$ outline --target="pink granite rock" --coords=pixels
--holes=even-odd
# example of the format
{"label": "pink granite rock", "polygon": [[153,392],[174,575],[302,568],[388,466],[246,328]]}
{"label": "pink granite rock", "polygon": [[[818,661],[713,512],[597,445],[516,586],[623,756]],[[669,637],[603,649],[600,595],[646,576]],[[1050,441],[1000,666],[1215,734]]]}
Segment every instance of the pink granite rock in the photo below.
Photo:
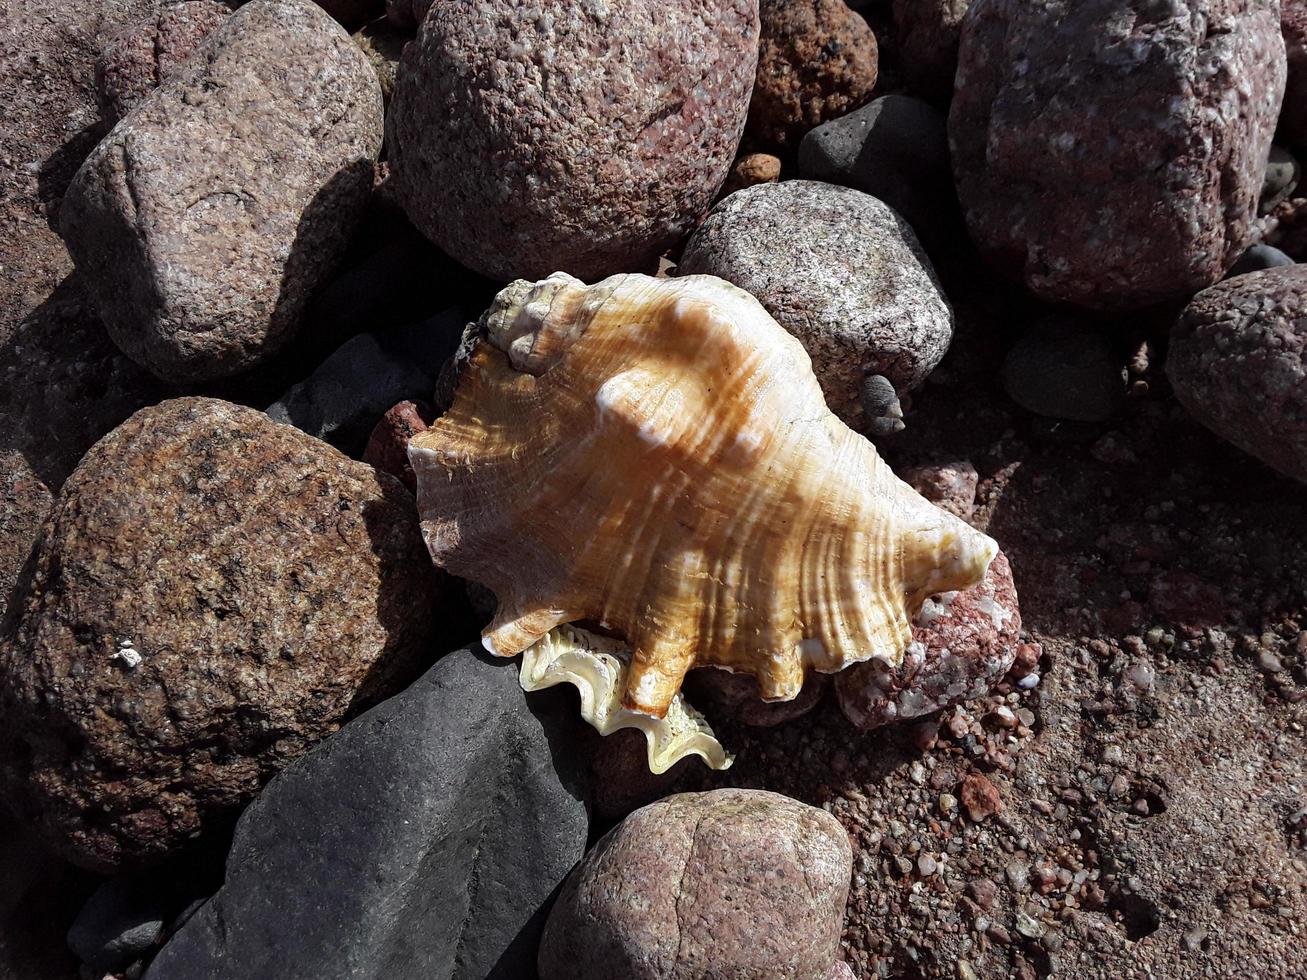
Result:
{"label": "pink granite rock", "polygon": [[969,521],[972,515],[979,477],[975,467],[969,460],[962,459],[944,462],[919,464],[905,468],[899,476],[928,500],[965,521]]}

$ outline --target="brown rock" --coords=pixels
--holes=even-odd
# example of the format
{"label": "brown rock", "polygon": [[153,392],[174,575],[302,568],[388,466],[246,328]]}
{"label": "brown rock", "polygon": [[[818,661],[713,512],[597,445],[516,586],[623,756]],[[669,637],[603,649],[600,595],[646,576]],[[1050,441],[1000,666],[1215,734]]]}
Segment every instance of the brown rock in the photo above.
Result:
{"label": "brown rock", "polygon": [[970,820],[978,824],[1002,811],[1002,800],[996,787],[987,777],[979,773],[969,773],[959,785],[958,796],[961,804]]}
{"label": "brown rock", "polygon": [[750,153],[738,157],[733,165],[721,192],[723,197],[743,188],[764,183],[774,183],[778,181],[781,171],[781,162],[779,158],[767,153]]}
{"label": "brown rock", "polygon": [[949,128],[955,178],[971,236],[994,267],[1024,281],[1040,298],[1107,310],[1126,310],[1183,298],[1219,280],[1247,246],[1284,85],[1285,71],[1277,4],[1270,0],[1177,0],[1125,15],[1119,0],[988,0],[973,6],[964,22]]}
{"label": "brown rock", "polygon": [[[1196,420],[1227,440],[1286,475],[1307,483],[1307,266],[1295,265],[1263,270],[1227,280],[1196,295],[1173,327],[1166,370],[1178,399]],[[1216,616],[1210,600],[1200,604]]]}
{"label": "brown rock", "polygon": [[969,460],[962,459],[943,462],[918,464],[905,468],[899,476],[928,500],[965,521],[969,521],[972,517],[979,478],[976,468]]}
{"label": "brown rock", "polygon": [[824,976],[839,958],[839,939],[852,862],[848,836],[831,815],[778,794],[756,790],[724,789],[674,796],[636,811],[595,846],[565,883],[546,925],[539,958],[541,980],[664,980],[713,976],[744,980],[797,980]]}
{"label": "brown rock", "polygon": [[64,485],[37,553],[34,578],[13,636],[0,649],[0,773],[10,801],[74,862],[105,871],[156,862],[249,800],[267,779],[362,708],[398,689],[421,668],[431,642],[436,579],[418,532],[415,506],[397,481],[255,411],[212,399],[186,398],[142,410],[95,445]]}
{"label": "brown rock", "polygon": [[903,71],[913,89],[924,97],[936,103],[947,103],[952,95],[963,18],[972,0],[893,0],[892,12],[897,35],[898,50]]}
{"label": "brown rock", "polygon": [[112,338],[124,352],[164,380],[177,383],[207,380],[242,371],[270,357],[298,329],[305,304],[343,249],[368,199],[382,134],[382,100],[374,71],[340,26],[309,0],[253,0],[228,18],[214,34],[203,63],[150,95],[95,148],[75,177],[61,209],[61,228],[77,266]]}
{"label": "brown rock", "polygon": [[419,432],[425,430],[435,417],[435,412],[428,403],[405,401],[394,406],[386,412],[371,433],[363,457],[366,463],[401,480],[411,493],[416,494],[416,480],[408,459],[407,450],[408,441]]}
{"label": "brown rock", "polygon": [[807,130],[862,106],[869,100],[877,78],[878,56],[876,37],[863,18],[848,8],[842,0],[818,0],[796,3],[786,0],[761,0],[760,9],[762,25],[759,58],[746,131],[747,137],[764,147],[782,149],[797,145]]}
{"label": "brown rock", "polygon": [[632,0],[619,4],[541,6],[532,0],[470,0],[442,5],[405,50],[387,123],[387,142],[398,195],[414,224],[456,260],[494,279],[542,278],[560,269],[591,282],[611,273],[647,269],[699,219],[723,183],[739,142],[757,57],[757,0],[705,4],[688,0]]}
{"label": "brown rock", "polygon": [[1006,556],[1001,551],[994,559],[981,584],[964,592],[950,593],[927,600],[913,627],[913,639],[897,669],[873,660],[850,667],[835,676],[835,687],[841,711],[857,727],[869,730],[899,720],[916,717],[984,694],[1004,675],[1014,660],[1020,632],[1020,615],[1015,586]]}
{"label": "brown rock", "polygon": [[217,0],[181,0],[163,6],[154,15],[120,30],[111,36],[102,48],[96,67],[96,83],[104,115],[109,123],[117,122],[149,94],[172,78],[209,36],[231,13],[231,8]]}
{"label": "brown rock", "polygon": [[1285,141],[1299,147],[1307,145],[1307,0],[1281,0],[1281,23],[1287,58],[1287,82],[1279,119],[1279,131]]}
{"label": "brown rock", "polygon": [[4,620],[14,589],[51,507],[52,499],[50,492],[31,469],[26,460],[17,451],[0,452],[0,623]]}

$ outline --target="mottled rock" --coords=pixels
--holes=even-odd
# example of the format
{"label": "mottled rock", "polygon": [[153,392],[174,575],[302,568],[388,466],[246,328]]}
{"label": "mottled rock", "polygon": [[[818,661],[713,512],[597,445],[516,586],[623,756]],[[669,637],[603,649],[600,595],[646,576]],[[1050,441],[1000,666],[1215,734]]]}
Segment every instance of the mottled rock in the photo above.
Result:
{"label": "mottled rock", "polygon": [[388,121],[388,146],[399,197],[413,223],[454,258],[490,277],[538,279],[560,269],[588,281],[649,267],[701,217],[723,182],[740,142],[757,55],[757,0],[707,4],[678,0],[634,0],[618,5],[557,5],[546,10],[530,0],[468,0],[442,5],[441,16],[427,18],[403,55]]}
{"label": "mottled rock", "polygon": [[981,584],[965,592],[948,593],[928,599],[913,626],[913,638],[899,667],[890,669],[878,661],[869,661],[841,671],[835,678],[836,693],[843,713],[857,727],[868,730],[899,720],[917,717],[984,694],[1005,675],[1016,655],[1021,623],[1015,586],[1006,556],[1001,551],[994,559]]}
{"label": "mottled rock", "polygon": [[852,861],[848,836],[830,814],[777,794],[756,790],[723,789],[673,796],[638,810],[600,841],[568,879],[549,917],[539,955],[540,980],[649,980],[717,976],[746,980],[795,980],[822,977],[839,958],[839,939]]}
{"label": "mottled rock", "polygon": [[978,823],[1002,811],[1002,801],[998,790],[987,777],[979,773],[969,773],[960,783],[957,794],[964,810],[971,821]]}
{"label": "mottled rock", "polygon": [[526,696],[517,684],[517,663],[491,658],[478,648],[449,653],[408,689],[348,725],[275,779],[240,818],[221,890],[167,944],[149,969],[149,980],[247,980],[258,977],[300,980],[354,977],[441,980],[518,980],[531,977],[546,901],[584,851],[588,822],[576,752],[575,707],[561,691]]}
{"label": "mottled rock", "polygon": [[810,128],[851,111],[867,101],[877,80],[878,54],[876,38],[866,21],[847,7],[843,0],[815,0],[798,4],[784,0],[760,0],[761,30],[759,57],[745,137],[762,147],[779,150],[796,144]]}
{"label": "mottled rock", "polygon": [[965,521],[970,521],[973,513],[975,497],[980,476],[975,467],[968,459],[916,464],[905,468],[898,476],[928,500]]}
{"label": "mottled rock", "polygon": [[829,687],[830,676],[814,672],[808,675],[797,697],[790,701],[772,702],[764,701],[760,696],[756,679],[751,675],[712,668],[704,668],[689,672],[685,680],[685,690],[691,703],[714,719],[722,717],[737,723],[758,727],[772,727],[800,718],[816,707]]}
{"label": "mottled rock", "polygon": [[1170,0],[1128,13],[1117,0],[974,0],[963,24],[959,66],[949,124],[955,177],[971,236],[994,267],[1023,281],[1040,298],[1119,311],[1182,298],[1218,280],[1246,247],[1285,81],[1283,47],[1274,0]]}
{"label": "mottled rock", "polygon": [[364,462],[401,480],[411,493],[416,494],[416,479],[407,455],[408,442],[416,434],[426,429],[437,415],[428,402],[420,401],[402,401],[386,411],[370,435],[363,456]]}
{"label": "mottled rock", "polygon": [[1307,267],[1297,265],[1264,270],[1228,280],[1197,294],[1174,325],[1166,368],[1177,398],[1194,418],[1217,434],[1286,475],[1307,483]]}
{"label": "mottled rock", "polygon": [[412,37],[410,32],[396,26],[389,18],[382,17],[369,22],[352,36],[355,42],[368,58],[377,75],[384,102],[388,104],[393,94],[399,62],[405,45]]}
{"label": "mottled rock", "polygon": [[142,410],[94,446],[62,488],[36,555],[34,582],[20,606],[16,633],[0,649],[0,775],[9,798],[71,861],[108,871],[156,862],[252,798],[265,781],[351,715],[408,682],[430,650],[438,583],[419,535],[413,501],[397,481],[253,410],[212,399],[186,398]]}
{"label": "mottled rock", "polygon": [[1284,140],[1294,146],[1307,146],[1307,0],[1281,0],[1281,26],[1287,54],[1287,82],[1279,119],[1279,132]]}
{"label": "mottled rock", "polygon": [[1100,325],[1063,315],[1053,315],[1037,321],[1022,336],[1006,357],[1003,368],[1004,387],[1010,397],[1025,409],[1047,417],[1091,422],[1109,420],[1119,409],[1125,396],[1125,375],[1123,358],[1115,353]]}
{"label": "mottled rock", "polygon": [[1267,245],[1260,244],[1249,247],[1227,273],[1227,279],[1252,272],[1295,264],[1293,258],[1277,248]]}
{"label": "mottled rock", "polygon": [[12,595],[51,506],[53,497],[19,452],[0,452],[0,623],[4,620]]}
{"label": "mottled rock", "polygon": [[61,231],[110,334],[124,352],[164,380],[177,383],[205,381],[244,370],[268,358],[299,328],[302,311],[314,287],[331,271],[367,201],[382,134],[380,87],[366,58],[339,25],[309,0],[252,0],[216,29],[202,61],[147,97],[88,157],[71,185],[61,211]]}
{"label": "mottled rock", "polygon": [[908,96],[888,94],[849,114],[828,122],[806,134],[799,148],[799,169],[801,177],[852,187],[875,196],[902,215],[927,245],[939,244],[954,227],[961,235],[960,220],[952,182],[945,116],[929,104]]}
{"label": "mottled rock", "polygon": [[893,0],[892,15],[897,34],[900,61],[905,75],[913,89],[925,97],[942,104],[952,96],[962,21],[972,0]]}
{"label": "mottled rock", "polygon": [[748,188],[720,201],[687,244],[678,269],[679,274],[709,273],[725,279],[756,295],[772,316],[804,344],[831,409],[854,428],[863,427],[861,388],[865,375],[885,374],[900,391],[919,385],[944,355],[952,336],[953,315],[933,270],[912,231],[898,214],[877,199],[855,190],[811,181],[797,180]]}
{"label": "mottled rock", "polygon": [[158,87],[172,79],[210,35],[232,12],[229,6],[216,0],[181,0],[164,5],[153,15],[116,32],[105,43],[96,64],[96,83],[103,113],[109,123],[115,123]]}
{"label": "mottled rock", "polygon": [[747,187],[765,183],[774,183],[779,179],[782,165],[780,159],[768,153],[749,153],[739,157],[732,166],[726,182],[722,187],[721,196],[725,196]]}

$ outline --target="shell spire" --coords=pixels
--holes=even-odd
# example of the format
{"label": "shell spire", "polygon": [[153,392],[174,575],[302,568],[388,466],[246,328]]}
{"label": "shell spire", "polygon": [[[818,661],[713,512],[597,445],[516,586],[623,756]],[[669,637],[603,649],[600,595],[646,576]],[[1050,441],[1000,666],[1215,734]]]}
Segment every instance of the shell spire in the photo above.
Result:
{"label": "shell spire", "polygon": [[829,412],[805,350],[747,293],[713,276],[666,279],[621,274],[591,286],[559,272],[536,284],[519,281],[504,289],[480,322],[448,412],[409,444],[426,542],[438,566],[492,589],[499,607],[483,638],[487,649],[505,657],[525,651],[562,623],[592,623],[620,637],[632,653],[623,680],[623,707],[663,719],[690,668],[708,665],[753,674],[766,700],[792,700],[809,669],[828,673],[874,657],[896,666],[910,637],[910,621],[928,596],[977,584],[998,548],[991,539],[931,504],[894,476],[870,444]]}

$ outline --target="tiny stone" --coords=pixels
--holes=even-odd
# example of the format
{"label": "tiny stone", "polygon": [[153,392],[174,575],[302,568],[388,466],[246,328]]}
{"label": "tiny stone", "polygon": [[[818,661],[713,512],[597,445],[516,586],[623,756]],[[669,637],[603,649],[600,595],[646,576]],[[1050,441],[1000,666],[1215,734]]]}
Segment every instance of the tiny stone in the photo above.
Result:
{"label": "tiny stone", "polygon": [[1017,680],[1017,686],[1024,690],[1030,690],[1035,688],[1040,682],[1040,675],[1037,673],[1031,673]]}
{"label": "tiny stone", "polygon": [[951,814],[956,811],[958,803],[957,799],[954,795],[947,793],[942,793],[938,800],[939,811],[944,814]]}
{"label": "tiny stone", "polygon": [[923,853],[918,857],[917,866],[919,874],[923,877],[930,877],[939,869],[936,860],[928,854]]}
{"label": "tiny stone", "polygon": [[1123,755],[1121,747],[1116,744],[1109,744],[1103,748],[1100,758],[1104,764],[1113,765],[1120,765],[1123,761]]}
{"label": "tiny stone", "polygon": [[1282,672],[1284,668],[1280,659],[1273,652],[1266,650],[1262,650],[1258,655],[1257,661],[1259,670],[1268,674],[1276,674]]}
{"label": "tiny stone", "polygon": [[1028,938],[1039,939],[1045,935],[1047,928],[1042,922],[1033,918],[1023,911],[1018,911],[1016,921],[1017,931]]}

